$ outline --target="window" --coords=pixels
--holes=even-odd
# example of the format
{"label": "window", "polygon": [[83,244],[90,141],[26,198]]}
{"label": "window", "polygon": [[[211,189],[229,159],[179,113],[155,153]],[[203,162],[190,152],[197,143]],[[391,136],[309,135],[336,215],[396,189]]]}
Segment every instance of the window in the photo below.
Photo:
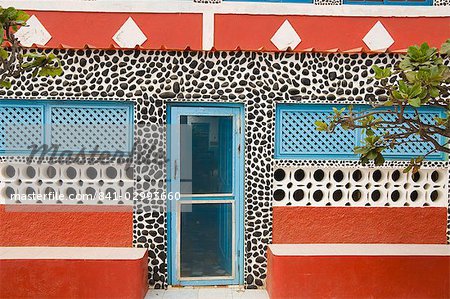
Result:
{"label": "window", "polygon": [[432,0],[344,0],[344,4],[349,4],[368,5],[432,5]]}
{"label": "window", "polygon": [[82,151],[86,153],[116,152],[131,153],[133,138],[133,105],[128,102],[98,102],[76,101],[13,101],[5,100],[0,102],[0,154],[29,154],[34,146],[55,145],[47,154],[52,154],[56,146],[58,153],[71,151],[77,153]]}
{"label": "window", "polygon": [[[279,104],[276,111],[275,148],[275,157],[287,159],[358,159],[358,155],[354,154],[353,147],[361,145],[361,141],[364,137],[361,130],[352,130],[346,131],[339,127],[332,134],[316,130],[314,122],[318,120],[327,121],[327,116],[332,115],[332,107],[341,108],[346,106],[338,105],[312,105],[290,104]],[[426,142],[415,142],[413,143],[405,143],[394,148],[385,150],[385,157],[392,159],[406,159],[426,153],[432,149],[432,145]],[[421,110],[424,119],[432,122],[435,116],[444,116],[444,111],[434,108],[428,107]],[[444,153],[437,152],[428,156],[429,159],[438,160],[443,160],[445,157]],[[370,108],[369,106],[363,105],[354,106],[354,110]],[[440,143],[444,143],[443,137]],[[405,114],[414,113],[411,111]],[[410,139],[419,137],[413,136]]]}

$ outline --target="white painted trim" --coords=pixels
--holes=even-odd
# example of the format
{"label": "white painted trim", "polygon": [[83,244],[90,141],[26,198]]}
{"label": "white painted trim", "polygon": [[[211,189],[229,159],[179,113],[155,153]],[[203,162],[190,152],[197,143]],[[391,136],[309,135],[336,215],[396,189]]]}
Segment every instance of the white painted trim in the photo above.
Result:
{"label": "white painted trim", "polygon": [[203,20],[202,49],[205,51],[209,51],[214,45],[214,30],[215,26],[214,21],[214,13],[209,12],[205,12],[204,14],[203,12]]}
{"label": "white painted trim", "polygon": [[268,246],[275,256],[450,256],[450,245],[432,244],[350,244],[272,244]]}
{"label": "white painted trim", "polygon": [[223,2],[219,4],[208,4],[196,3],[187,0],[183,1],[155,0],[136,0],[132,1],[126,0],[14,0],[0,0],[0,6],[4,7],[13,6],[19,9],[35,10],[40,11],[67,11],[90,12],[122,12],[137,13],[141,12],[148,13],[203,13],[226,14],[277,15],[302,15],[325,16],[370,16],[389,17],[393,16],[402,17],[417,17],[421,16],[434,17],[450,17],[450,6],[415,6],[351,5],[319,5],[299,3],[278,3],[244,2]]}
{"label": "white painted trim", "polygon": [[136,260],[141,259],[145,256],[146,248],[97,247],[0,247],[0,260],[25,259],[30,259],[34,260],[41,259],[56,260],[54,259],[77,260]]}

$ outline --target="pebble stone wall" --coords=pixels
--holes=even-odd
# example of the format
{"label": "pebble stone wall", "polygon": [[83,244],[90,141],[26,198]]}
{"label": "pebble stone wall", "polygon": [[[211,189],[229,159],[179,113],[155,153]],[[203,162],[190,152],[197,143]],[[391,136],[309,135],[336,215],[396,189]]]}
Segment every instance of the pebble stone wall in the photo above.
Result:
{"label": "pebble stone wall", "polygon": [[[55,54],[62,58],[64,73],[60,78],[33,78],[30,73],[14,81],[11,90],[0,89],[0,99],[133,101],[135,105],[135,139],[138,154],[135,154],[134,181],[135,202],[134,207],[134,246],[149,248],[149,281],[156,288],[167,287],[167,243],[166,206],[163,200],[145,198],[145,191],[162,192],[166,190],[165,152],[167,103],[176,102],[216,102],[243,103],[245,107],[245,252],[244,279],[246,288],[262,288],[266,274],[266,247],[271,241],[273,179],[275,167],[294,167],[307,165],[315,167],[359,165],[354,161],[274,161],[274,112],[277,103],[364,103],[376,94],[382,95],[371,76],[372,64],[389,65],[398,61],[398,54],[362,54],[274,53],[239,52],[174,52],[154,51],[54,50]],[[0,162],[24,162],[24,157],[1,157]],[[448,162],[434,162],[439,167],[448,168]]]}

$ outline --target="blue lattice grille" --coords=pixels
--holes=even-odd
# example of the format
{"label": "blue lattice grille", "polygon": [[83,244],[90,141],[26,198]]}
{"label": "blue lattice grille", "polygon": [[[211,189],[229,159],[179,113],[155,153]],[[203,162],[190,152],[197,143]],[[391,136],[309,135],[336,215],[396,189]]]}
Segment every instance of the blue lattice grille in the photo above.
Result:
{"label": "blue lattice grille", "polygon": [[[427,142],[420,142],[420,137],[417,135],[411,135],[407,138],[403,139],[402,143],[396,146],[392,149],[389,148],[385,150],[386,156],[413,157],[425,154],[429,152],[434,148],[432,144]],[[426,112],[422,111],[420,115],[423,122],[432,124],[434,121],[434,117],[438,117],[440,114],[437,112]],[[395,115],[383,115],[383,119],[389,121],[395,121],[396,119]],[[402,133],[404,130],[396,129],[390,129],[388,134],[395,134]],[[404,112],[405,117],[410,119],[414,118],[414,112]],[[439,157],[442,155],[439,153],[434,153],[428,156],[431,157]]]}
{"label": "blue lattice grille", "polygon": [[100,108],[102,107],[91,108],[63,107],[51,107],[51,143],[59,146],[60,150],[73,150],[98,151],[98,149],[110,151],[129,151],[131,138],[130,133],[130,112],[127,107],[119,108]]}
{"label": "blue lattice grille", "polygon": [[[363,135],[361,130],[352,130],[346,131],[339,127],[331,134],[317,131],[314,122],[320,120],[327,122],[329,121],[328,117],[332,115],[332,107],[341,108],[334,105],[296,105],[282,104],[277,106],[276,123],[276,135],[275,154],[277,158],[297,158],[301,159],[305,158],[330,159],[338,158],[351,159],[357,159],[358,155],[354,154],[354,147],[362,144]],[[392,149],[385,150],[385,157],[397,159],[415,157],[427,153],[434,148],[429,142],[418,142],[419,136],[415,135],[411,135],[406,141]],[[443,117],[443,112],[438,110],[426,107],[421,109],[420,114],[423,120],[430,123],[434,123],[434,119],[437,115]],[[444,155],[438,152],[428,156],[430,159],[443,159]],[[364,105],[359,105],[352,108],[356,111],[369,109],[371,107]],[[413,112],[408,111],[404,114],[408,117],[413,117]],[[389,118],[395,116],[388,116],[385,120],[392,120]],[[442,138],[437,142],[444,143]],[[400,130],[391,132],[400,132]]]}
{"label": "blue lattice grille", "polygon": [[298,111],[283,111],[281,114],[281,141],[280,139],[281,152],[286,153],[321,154],[333,154],[337,153],[344,154],[352,154],[356,139],[355,132],[338,129],[332,134],[328,134],[324,132],[318,131],[315,128],[314,122],[318,120],[326,121],[331,114],[330,112],[312,111]]}
{"label": "blue lattice grille", "polygon": [[[59,154],[67,155],[69,151],[78,152],[82,150],[86,153],[100,153],[120,151],[129,154],[132,149],[134,122],[133,121],[133,104],[125,102],[92,102],[80,101],[72,102],[54,101],[23,101],[1,100],[0,105],[0,154],[29,154],[32,150],[32,146],[36,145],[42,150],[42,145],[46,145],[50,148],[47,154],[55,154],[55,147],[49,147],[52,145],[58,146]],[[37,154],[45,154],[44,151]]]}
{"label": "blue lattice grille", "polygon": [[9,151],[13,150],[18,151],[30,151],[32,146],[40,146],[44,143],[43,120],[43,107],[32,106],[8,105],[0,105],[0,151]]}

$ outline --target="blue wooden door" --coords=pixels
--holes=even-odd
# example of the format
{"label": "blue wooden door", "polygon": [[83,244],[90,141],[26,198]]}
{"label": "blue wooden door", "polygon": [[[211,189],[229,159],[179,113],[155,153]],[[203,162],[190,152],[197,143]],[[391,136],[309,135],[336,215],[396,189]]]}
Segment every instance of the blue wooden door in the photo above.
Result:
{"label": "blue wooden door", "polygon": [[168,152],[168,197],[169,263],[169,283],[173,285],[220,285],[243,284],[242,266],[243,262],[243,145],[242,106],[224,106],[174,105],[169,107]]}

